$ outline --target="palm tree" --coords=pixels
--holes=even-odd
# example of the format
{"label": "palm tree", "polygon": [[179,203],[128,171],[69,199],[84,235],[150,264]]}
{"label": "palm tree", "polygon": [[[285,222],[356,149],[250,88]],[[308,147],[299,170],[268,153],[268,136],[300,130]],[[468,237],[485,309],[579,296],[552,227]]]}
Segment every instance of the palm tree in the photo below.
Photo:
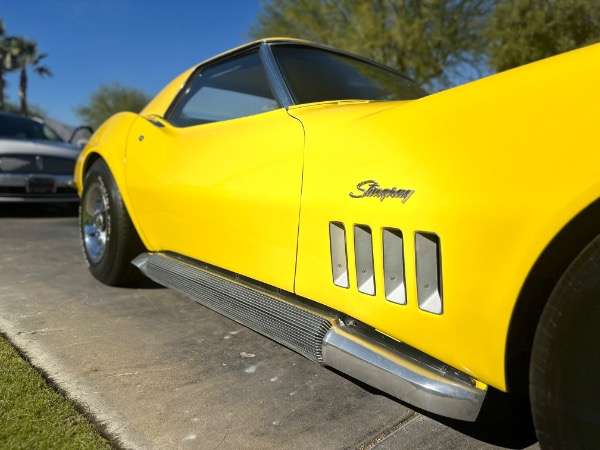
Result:
{"label": "palm tree", "polygon": [[20,111],[22,115],[28,116],[27,99],[27,93],[28,81],[27,70],[30,66],[39,76],[52,76],[52,73],[47,66],[41,65],[41,61],[48,56],[44,53],[38,53],[37,42],[20,37],[13,38],[18,53],[16,56],[16,67],[20,70],[19,91],[19,95],[21,107]]}
{"label": "palm tree", "polygon": [[3,21],[0,19],[0,111],[5,109],[4,91],[6,83],[4,78],[4,74],[13,68],[12,61],[13,63],[12,57],[11,38],[5,37],[5,27]]}

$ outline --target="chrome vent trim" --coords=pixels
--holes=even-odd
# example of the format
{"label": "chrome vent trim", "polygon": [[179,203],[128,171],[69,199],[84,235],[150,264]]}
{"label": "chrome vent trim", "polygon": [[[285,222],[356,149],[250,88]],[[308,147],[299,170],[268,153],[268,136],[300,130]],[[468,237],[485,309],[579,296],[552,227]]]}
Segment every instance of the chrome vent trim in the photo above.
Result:
{"label": "chrome vent trim", "polygon": [[434,233],[422,232],[416,232],[415,237],[416,271],[417,283],[417,291],[418,305],[421,310],[436,314],[443,314],[443,300],[441,279],[440,250],[440,241],[439,236]]}
{"label": "chrome vent trim", "polygon": [[376,292],[375,287],[374,264],[373,254],[372,233],[370,228],[365,225],[354,225],[354,244],[357,284],[358,291],[368,295],[375,295]]}
{"label": "chrome vent trim", "polygon": [[398,229],[384,228],[382,232],[384,278],[385,296],[388,301],[406,306],[407,301],[404,262],[404,249],[402,232]]}
{"label": "chrome vent trim", "polygon": [[[381,240],[382,262],[378,258],[376,266],[372,230],[368,225],[357,224],[353,225],[356,286],[360,293],[376,296],[376,271],[383,269],[383,283],[385,300],[400,305],[408,305],[408,297],[406,277],[406,260],[404,252],[404,233],[399,229],[388,227],[382,228]],[[440,238],[435,232],[416,232],[414,236],[414,256],[416,275],[413,279],[416,285],[418,307],[423,311],[435,314],[443,314],[444,310],[443,299]],[[338,221],[329,223],[333,283],[337,286],[349,288],[348,259],[345,225]]]}
{"label": "chrome vent trim", "polygon": [[330,245],[330,249],[332,269],[333,283],[340,287],[349,288],[348,266],[348,262],[346,244],[346,234],[344,225],[339,222],[329,222]]}

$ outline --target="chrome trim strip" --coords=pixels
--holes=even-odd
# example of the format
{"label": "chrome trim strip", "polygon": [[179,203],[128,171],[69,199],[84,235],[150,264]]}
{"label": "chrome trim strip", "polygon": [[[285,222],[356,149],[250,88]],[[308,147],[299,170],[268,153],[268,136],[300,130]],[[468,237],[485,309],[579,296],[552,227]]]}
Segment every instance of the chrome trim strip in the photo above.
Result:
{"label": "chrome trim strip", "polygon": [[294,105],[294,101],[279,69],[270,48],[269,44],[265,43],[261,43],[259,50],[259,54],[262,60],[269,82],[278,101],[281,107],[288,109],[290,106]]}
{"label": "chrome trim strip", "polygon": [[0,193],[0,201],[8,203],[36,203],[34,204],[42,203],[46,204],[47,203],[80,203],[80,198],[75,194],[68,196],[62,196],[40,197],[24,197],[17,194],[11,197],[4,194]]}
{"label": "chrome trim strip", "polygon": [[130,262],[146,275],[147,273],[147,263],[149,259],[150,255],[151,254],[145,253],[139,255]]}
{"label": "chrome trim strip", "polygon": [[415,406],[444,416],[467,421],[474,421],[477,417],[486,394],[487,386],[409,346],[382,335],[374,330],[348,319],[345,324],[333,311],[291,294],[267,291],[265,287],[253,281],[205,264],[174,255],[161,253],[148,253],[139,256],[132,261],[141,271],[154,280],[166,286],[175,288],[202,304],[249,327],[315,361],[340,371]]}
{"label": "chrome trim strip", "polygon": [[159,120],[159,117],[155,115],[151,115],[153,116],[141,116],[143,117],[149,122],[153,125],[158,128],[164,128],[165,126],[165,124]]}
{"label": "chrome trim strip", "polygon": [[7,187],[25,187],[29,178],[32,177],[37,177],[50,179],[54,180],[57,188],[69,188],[74,187],[73,175],[61,175],[42,173],[0,173],[0,186]]}

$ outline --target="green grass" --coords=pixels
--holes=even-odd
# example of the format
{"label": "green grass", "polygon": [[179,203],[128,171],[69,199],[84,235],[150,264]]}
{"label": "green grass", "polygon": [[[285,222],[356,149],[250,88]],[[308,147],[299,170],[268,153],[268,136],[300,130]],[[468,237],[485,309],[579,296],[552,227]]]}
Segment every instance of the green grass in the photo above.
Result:
{"label": "green grass", "polygon": [[20,356],[6,339],[0,335],[0,449],[112,449],[110,443],[99,435],[95,427],[66,398],[49,386],[39,372],[24,360]]}

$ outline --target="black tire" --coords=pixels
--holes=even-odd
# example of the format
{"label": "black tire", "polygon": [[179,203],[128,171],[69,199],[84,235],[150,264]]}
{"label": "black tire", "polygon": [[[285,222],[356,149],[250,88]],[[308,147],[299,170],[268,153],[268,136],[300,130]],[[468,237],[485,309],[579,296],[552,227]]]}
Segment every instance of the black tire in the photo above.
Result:
{"label": "black tire", "polygon": [[129,286],[137,284],[144,278],[141,272],[130,262],[138,255],[146,251],[132,223],[123,201],[119,190],[109,168],[103,160],[99,159],[93,163],[85,177],[79,217],[80,230],[84,254],[90,271],[95,278],[105,284],[113,286]]}
{"label": "black tire", "polygon": [[530,369],[530,390],[533,418],[541,448],[545,450],[600,449],[600,235],[587,246],[570,266],[557,284],[542,314],[534,339]]}

